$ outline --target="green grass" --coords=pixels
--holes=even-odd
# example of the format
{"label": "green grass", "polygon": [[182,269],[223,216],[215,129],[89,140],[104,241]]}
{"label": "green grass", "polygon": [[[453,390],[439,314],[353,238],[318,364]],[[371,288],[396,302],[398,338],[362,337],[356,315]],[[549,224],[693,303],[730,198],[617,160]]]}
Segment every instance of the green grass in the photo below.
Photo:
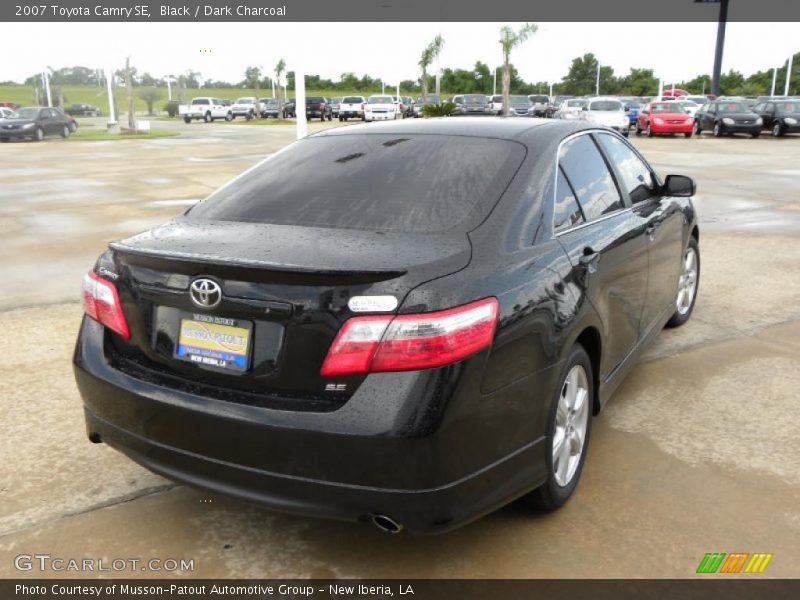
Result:
{"label": "green grass", "polygon": [[[74,103],[84,103],[94,105],[100,108],[103,114],[108,114],[108,106],[106,90],[95,86],[63,86],[64,104],[68,106]],[[27,107],[33,104],[33,87],[19,84],[0,84],[0,101],[14,102]],[[255,95],[254,90],[238,88],[223,89],[209,88],[193,88],[185,91],[186,101],[194,97],[205,96],[217,97],[221,99],[235,100],[236,98]],[[306,89],[306,96],[339,97],[349,95],[367,95],[380,93],[380,89],[368,91],[316,89]],[[115,92],[118,111],[126,112],[127,107],[126,92],[124,88],[117,88]],[[148,105],[137,96],[143,88],[134,88],[136,113],[145,113]],[[162,97],[154,105],[154,110],[161,111],[167,101],[167,88],[159,88]],[[263,99],[272,95],[271,89],[262,89],[259,93]],[[404,95],[418,96],[418,92],[400,91]],[[395,88],[387,88],[386,94],[395,94]],[[178,93],[173,86],[173,99],[178,100]],[[294,90],[289,88],[288,93],[290,97],[294,97]]]}
{"label": "green grass", "polygon": [[124,130],[115,133],[104,130],[85,131],[79,127],[78,131],[72,134],[68,139],[75,141],[113,141],[139,139],[150,139],[175,136],[179,135],[179,131],[153,129],[148,132],[131,132]]}

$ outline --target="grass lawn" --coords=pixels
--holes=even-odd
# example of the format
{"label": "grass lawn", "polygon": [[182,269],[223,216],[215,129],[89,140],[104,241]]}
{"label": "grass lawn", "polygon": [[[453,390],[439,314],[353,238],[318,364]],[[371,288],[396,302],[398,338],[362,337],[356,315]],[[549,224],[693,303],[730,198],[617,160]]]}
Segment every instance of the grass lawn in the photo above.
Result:
{"label": "grass lawn", "polygon": [[148,132],[130,132],[124,130],[120,132],[114,133],[99,129],[90,131],[85,131],[80,128],[67,139],[74,141],[113,141],[137,139],[150,139],[175,136],[180,134],[178,131],[153,129]]}

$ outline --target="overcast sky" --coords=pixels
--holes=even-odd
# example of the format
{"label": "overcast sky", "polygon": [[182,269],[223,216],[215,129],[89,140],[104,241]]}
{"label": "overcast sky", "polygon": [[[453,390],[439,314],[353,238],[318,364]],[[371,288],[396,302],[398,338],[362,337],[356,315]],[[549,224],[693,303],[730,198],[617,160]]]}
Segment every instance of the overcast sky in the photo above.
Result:
{"label": "overcast sky", "polygon": [[[304,62],[306,72],[337,80],[346,71],[384,78],[390,84],[403,79],[416,79],[420,73],[417,64],[421,50],[438,32],[446,39],[440,65],[468,69],[478,60],[493,66],[501,63],[498,35],[499,23],[58,23],[4,24],[0,44],[0,80],[22,81],[47,65],[55,68],[78,65],[92,67],[121,66],[128,54],[139,71],[158,76],[177,74],[192,69],[213,80],[240,81],[247,65],[259,65],[271,71],[278,59],[285,58],[290,70]],[[631,67],[651,68],[666,81],[687,79],[712,69],[717,23],[539,23],[539,32],[512,54],[512,61],[526,81],[558,81],[566,73],[572,58],[591,51],[617,74],[626,74]],[[736,69],[746,74],[783,63],[790,53],[800,50],[797,23],[728,23],[723,70]]]}

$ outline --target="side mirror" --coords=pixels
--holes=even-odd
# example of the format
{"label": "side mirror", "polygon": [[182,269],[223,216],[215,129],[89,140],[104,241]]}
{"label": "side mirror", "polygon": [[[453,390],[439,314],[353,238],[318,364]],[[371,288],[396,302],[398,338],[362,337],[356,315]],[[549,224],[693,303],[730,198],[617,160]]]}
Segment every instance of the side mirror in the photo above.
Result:
{"label": "side mirror", "polygon": [[690,197],[695,195],[696,189],[695,181],[691,177],[680,175],[667,175],[664,185],[664,190],[667,196],[682,197]]}

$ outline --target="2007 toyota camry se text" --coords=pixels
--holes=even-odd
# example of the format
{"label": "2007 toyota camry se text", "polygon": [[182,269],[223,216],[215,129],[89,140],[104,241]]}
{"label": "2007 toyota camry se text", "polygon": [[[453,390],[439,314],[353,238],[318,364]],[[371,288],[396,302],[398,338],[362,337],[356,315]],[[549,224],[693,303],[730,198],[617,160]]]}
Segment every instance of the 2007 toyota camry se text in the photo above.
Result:
{"label": "2007 toyota camry se text", "polygon": [[292,513],[371,522],[386,531],[434,532],[454,528],[523,496],[540,509],[558,509],[576,489],[587,452],[592,421],[647,345],[663,327],[683,325],[693,312],[699,278],[699,237],[691,179],[674,174],[662,180],[628,141],[614,131],[578,122],[512,119],[427,119],[331,129],[300,140],[239,176],[178,218],[146,232],[111,244],[82,282],[85,312],[74,356],[75,374],[83,399],[89,439],[110,445],[144,466],[171,479]]}

